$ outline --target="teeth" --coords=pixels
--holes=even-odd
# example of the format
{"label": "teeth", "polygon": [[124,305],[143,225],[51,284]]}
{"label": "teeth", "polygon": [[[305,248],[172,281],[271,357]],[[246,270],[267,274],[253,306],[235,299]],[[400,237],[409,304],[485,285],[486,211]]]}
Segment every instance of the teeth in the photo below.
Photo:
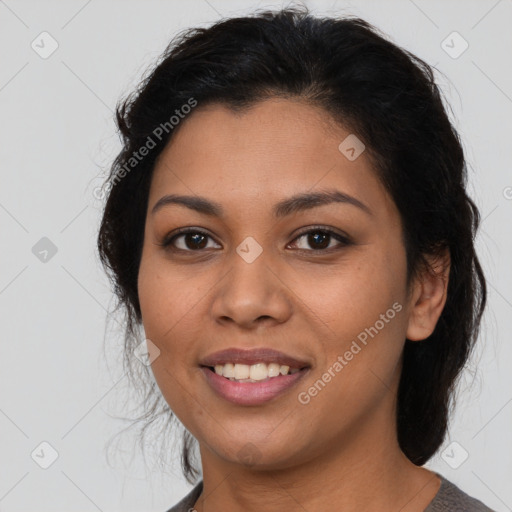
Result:
{"label": "teeth", "polygon": [[251,365],[227,363],[223,364],[215,365],[214,369],[216,374],[223,376],[231,380],[235,380],[243,382],[255,382],[264,380],[281,375],[293,374],[298,372],[299,368],[294,368],[290,370],[290,367],[286,365],[280,365],[276,363],[271,363],[267,365],[266,363],[259,363]]}
{"label": "teeth", "polygon": [[275,377],[279,375],[280,373],[280,365],[276,363],[272,363],[268,365],[268,373],[269,377]]}
{"label": "teeth", "polygon": [[234,365],[235,364],[230,363],[223,365],[225,366],[219,365],[219,366],[221,370],[220,374],[228,378],[234,378]]}
{"label": "teeth", "polygon": [[[257,381],[266,379],[268,377],[268,373],[267,366],[265,363],[259,363],[257,364],[251,365],[249,371],[249,378],[252,380]],[[248,366],[244,365],[242,365],[246,367]]]}

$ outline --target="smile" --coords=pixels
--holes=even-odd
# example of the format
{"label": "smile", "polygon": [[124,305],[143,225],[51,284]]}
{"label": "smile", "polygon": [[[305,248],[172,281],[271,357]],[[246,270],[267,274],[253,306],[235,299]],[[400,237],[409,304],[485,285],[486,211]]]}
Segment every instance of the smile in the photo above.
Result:
{"label": "smile", "polygon": [[298,368],[291,368],[287,365],[282,365],[278,363],[273,363],[267,364],[262,362],[251,365],[234,363],[219,364],[214,366],[214,370],[217,375],[223,376],[233,381],[246,382],[254,382],[267,380],[269,378],[275,378],[281,375],[293,374],[301,370]]}
{"label": "smile", "polygon": [[[280,373],[276,376],[267,376],[263,379],[258,380],[247,378],[238,380],[234,377],[227,377],[219,374],[211,367],[202,366],[201,369],[210,388],[220,397],[232,403],[239,405],[259,405],[267,402],[282,395],[293,387],[309,372],[309,368],[296,369],[292,373],[288,373],[288,368],[285,366],[287,374]],[[243,368],[242,371],[247,372]]]}

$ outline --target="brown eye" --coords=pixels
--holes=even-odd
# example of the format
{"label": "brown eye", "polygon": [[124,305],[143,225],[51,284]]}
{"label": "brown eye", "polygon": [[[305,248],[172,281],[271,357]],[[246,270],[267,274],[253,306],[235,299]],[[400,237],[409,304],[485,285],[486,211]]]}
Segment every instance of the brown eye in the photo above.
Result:
{"label": "brown eye", "polygon": [[178,236],[175,240],[180,239],[178,238],[183,237],[184,244],[187,249],[196,250],[205,248],[207,244],[206,239],[207,241],[207,236],[199,233],[193,234],[195,233],[189,233]]}
{"label": "brown eye", "polygon": [[[295,238],[292,245],[297,245],[298,240],[304,239],[303,247],[297,247],[298,250],[309,252],[328,252],[351,244],[350,239],[329,229],[324,229],[315,228],[302,233]],[[176,233],[172,234],[165,239],[160,245],[175,251],[190,252],[201,252],[205,249],[211,249],[221,247],[217,245],[208,245],[210,240],[214,241],[211,236],[200,230],[188,228],[183,228]]]}
{"label": "brown eye", "polygon": [[179,230],[179,233],[166,238],[161,245],[164,247],[169,247],[175,250],[189,252],[200,251],[208,247],[208,239],[212,238],[206,233],[198,230],[188,229]]}
{"label": "brown eye", "polygon": [[[314,251],[322,251],[339,248],[350,244],[350,240],[346,237],[330,230],[326,229],[312,229],[301,234],[294,239],[295,245],[297,240],[304,239],[303,247],[298,247],[299,250]],[[336,241],[339,243],[332,243]]]}

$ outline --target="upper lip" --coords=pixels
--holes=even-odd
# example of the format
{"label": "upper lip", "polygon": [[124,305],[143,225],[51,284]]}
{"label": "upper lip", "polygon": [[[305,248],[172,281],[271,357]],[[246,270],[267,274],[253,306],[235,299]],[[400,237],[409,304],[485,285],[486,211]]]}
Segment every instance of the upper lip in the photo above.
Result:
{"label": "upper lip", "polygon": [[200,365],[212,367],[219,364],[234,363],[250,365],[262,362],[269,364],[276,363],[299,369],[310,366],[307,361],[303,361],[277,350],[268,348],[243,349],[239,348],[229,348],[214,353],[207,356],[201,360]]}

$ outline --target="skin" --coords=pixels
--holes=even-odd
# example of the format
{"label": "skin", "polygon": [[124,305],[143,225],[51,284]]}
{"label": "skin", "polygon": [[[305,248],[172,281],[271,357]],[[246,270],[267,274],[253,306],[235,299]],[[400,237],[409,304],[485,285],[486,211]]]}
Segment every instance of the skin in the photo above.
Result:
{"label": "skin", "polygon": [[[268,99],[239,114],[221,105],[198,106],[181,124],[156,164],[150,191],[138,285],[145,334],[161,351],[151,366],[160,390],[173,411],[199,442],[203,471],[204,490],[194,507],[199,511],[240,511],[325,510],[422,512],[440,488],[440,480],[433,472],[412,464],[398,447],[395,418],[396,398],[405,338],[421,341],[431,334],[445,304],[449,267],[449,253],[442,262],[431,261],[438,273],[420,273],[409,290],[406,285],[406,258],[399,212],[373,171],[367,152],[350,162],[337,148],[350,132],[332,121],[325,111],[299,100]],[[259,406],[239,406],[222,399],[210,388],[198,364],[208,354],[233,346],[246,348],[272,347],[308,362],[312,367],[299,386]],[[297,193],[335,188],[358,199],[371,209],[371,215],[352,205],[337,203],[320,206],[276,220],[270,213],[274,204]],[[297,393],[308,390],[366,328],[371,326],[397,302],[403,307],[306,406],[298,402]],[[168,193],[203,196],[221,204],[226,214],[221,218],[204,215],[180,205],[167,205],[152,215],[150,210],[161,197]],[[325,245],[335,249],[318,249],[298,232],[315,225],[348,235],[353,243],[345,246],[332,237]],[[173,243],[181,252],[159,245],[175,229],[188,226],[209,232],[200,250],[192,251],[194,239],[182,236]],[[250,264],[234,250],[250,235],[264,251]],[[252,453],[252,463],[245,463],[242,454]]]}

